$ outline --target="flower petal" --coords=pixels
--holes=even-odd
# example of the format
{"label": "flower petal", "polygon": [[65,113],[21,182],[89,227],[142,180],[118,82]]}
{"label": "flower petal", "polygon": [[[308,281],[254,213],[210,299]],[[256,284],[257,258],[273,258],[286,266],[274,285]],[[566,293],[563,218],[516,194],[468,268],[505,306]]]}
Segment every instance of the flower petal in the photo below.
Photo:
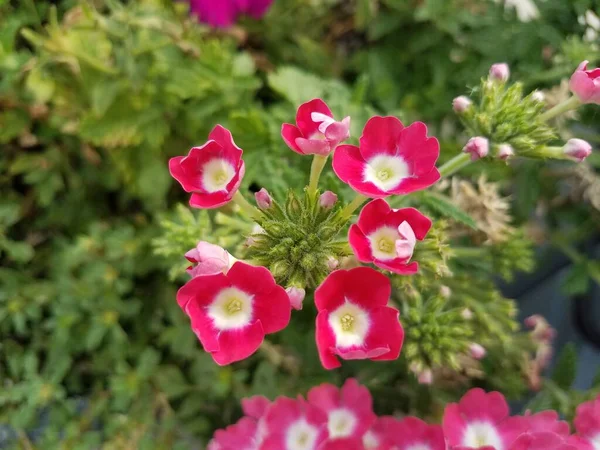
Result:
{"label": "flower petal", "polygon": [[313,121],[312,116],[313,112],[321,113],[329,117],[333,117],[329,108],[323,100],[317,98],[303,104],[298,109],[296,119],[296,124],[304,138],[310,139],[316,132],[317,134],[320,123]]}
{"label": "flower petal", "polygon": [[294,151],[300,154],[304,154],[301,150],[296,143],[296,139],[304,137],[303,136],[299,129],[295,126],[290,124],[284,123],[281,130],[281,135],[284,141],[288,147]]}
{"label": "flower petal", "polygon": [[361,230],[358,225],[354,224],[350,228],[348,237],[349,243],[352,248],[354,253],[359,261],[368,263],[373,261],[373,257],[370,245],[368,240]]}
{"label": "flower petal", "polygon": [[333,351],[335,348],[335,337],[328,322],[329,314],[327,311],[320,311],[316,320],[316,341],[320,360],[324,368],[328,370],[334,369],[339,367],[342,365],[334,355]]}
{"label": "flower petal", "polygon": [[211,355],[216,363],[222,366],[245,359],[255,353],[263,342],[265,333],[259,320],[243,328],[226,330],[221,331],[218,338],[220,347],[218,351],[212,352]]}
{"label": "flower petal", "polygon": [[371,358],[374,360],[394,360],[399,357],[404,338],[404,331],[399,320],[399,311],[393,308],[387,307],[378,308],[370,313],[371,325],[365,344],[368,348],[377,348],[386,347],[390,350],[383,355]]}
{"label": "flower petal", "polygon": [[400,120],[392,116],[383,117],[379,116],[375,116],[368,120],[363,130],[362,136],[360,138],[360,152],[364,160],[369,160],[374,157],[381,154],[385,154],[394,156],[398,154],[398,143],[404,126]]}

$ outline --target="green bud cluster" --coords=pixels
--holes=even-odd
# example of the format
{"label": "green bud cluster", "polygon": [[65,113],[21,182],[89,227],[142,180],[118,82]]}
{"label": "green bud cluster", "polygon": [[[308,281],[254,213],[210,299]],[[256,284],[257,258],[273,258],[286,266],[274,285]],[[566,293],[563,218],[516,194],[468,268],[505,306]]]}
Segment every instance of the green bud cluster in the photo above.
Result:
{"label": "green bud cluster", "polygon": [[449,240],[447,232],[448,222],[444,220],[436,220],[434,224],[424,240],[416,244],[413,255],[411,259],[419,262],[419,273],[435,277],[441,277],[451,274],[447,264],[448,259],[451,255],[451,249],[449,245]]}
{"label": "green bud cluster", "polygon": [[263,230],[250,236],[252,244],[248,246],[245,257],[253,263],[267,267],[280,285],[306,287],[313,288],[319,285],[332,269],[332,262],[337,265],[342,258],[352,254],[346,238],[340,234],[345,228],[348,220],[342,216],[340,208],[326,209],[319,205],[319,193],[312,195],[306,191],[302,199],[290,190],[283,205],[274,200],[270,208],[261,211],[255,219]]}
{"label": "green bud cluster", "polygon": [[482,136],[489,139],[492,150],[503,144],[510,144],[517,155],[536,158],[543,158],[544,149],[549,143],[557,138],[555,130],[544,122],[540,117],[544,109],[544,102],[536,99],[533,93],[524,96],[522,83],[507,84],[483,78],[479,87],[474,90],[475,100],[472,105],[460,114],[461,121],[472,136]]}

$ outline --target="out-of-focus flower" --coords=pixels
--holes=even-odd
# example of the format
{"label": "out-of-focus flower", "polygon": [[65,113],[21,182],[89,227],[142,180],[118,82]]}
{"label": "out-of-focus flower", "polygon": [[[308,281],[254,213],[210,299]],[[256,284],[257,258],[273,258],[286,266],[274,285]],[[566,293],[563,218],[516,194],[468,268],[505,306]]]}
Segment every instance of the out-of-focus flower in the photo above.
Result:
{"label": "out-of-focus flower", "polygon": [[590,144],[586,141],[581,139],[573,138],[568,141],[563,148],[564,153],[568,156],[574,159],[579,162],[583,161],[592,153],[592,148]]}
{"label": "out-of-focus flower", "polygon": [[496,0],[496,2],[503,2],[507,9],[515,9],[518,19],[522,22],[528,22],[539,17],[539,10],[533,0]]}
{"label": "out-of-focus flower", "polygon": [[462,152],[471,154],[471,160],[474,161],[484,157],[488,155],[489,151],[489,142],[487,138],[478,136],[476,137],[470,138],[466,145],[464,146]]}
{"label": "out-of-focus flower", "polygon": [[453,109],[457,114],[460,114],[466,111],[472,106],[472,102],[468,97],[464,96],[459,96],[454,99],[452,103]]}
{"label": "out-of-focus flower", "polygon": [[592,70],[587,70],[588,61],[583,61],[573,74],[570,80],[570,88],[574,95],[578,97],[581,102],[586,103],[592,103],[600,105],[600,67]]}
{"label": "out-of-focus flower", "polygon": [[497,154],[499,158],[505,161],[509,159],[513,156],[514,156],[514,150],[512,146],[508,144],[502,144],[498,146],[498,150]]}
{"label": "out-of-focus flower", "polygon": [[594,449],[600,448],[600,396],[594,400],[584,403],[578,406],[574,423],[577,432],[592,445]]}
{"label": "out-of-focus flower", "polygon": [[222,28],[231,26],[238,20],[241,15],[248,15],[256,19],[262,18],[272,4],[273,0],[189,0],[190,6],[190,12],[202,22],[210,25],[214,27]]}
{"label": "out-of-focus flower", "polygon": [[510,74],[510,69],[507,63],[497,63],[492,65],[489,71],[489,76],[491,80],[497,80],[495,81],[505,82],[509,80]]}

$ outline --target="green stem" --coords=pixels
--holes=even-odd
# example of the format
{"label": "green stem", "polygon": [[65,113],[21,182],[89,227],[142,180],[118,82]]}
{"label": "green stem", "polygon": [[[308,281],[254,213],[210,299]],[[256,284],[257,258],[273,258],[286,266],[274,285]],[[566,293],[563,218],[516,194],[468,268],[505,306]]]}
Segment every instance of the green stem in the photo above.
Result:
{"label": "green stem", "polygon": [[239,190],[238,190],[232,198],[233,202],[239,206],[242,212],[252,218],[256,217],[260,213],[257,209],[249,203]]}
{"label": "green stem", "polygon": [[573,96],[561,103],[555,106],[546,112],[540,115],[539,118],[542,121],[547,121],[554,118],[559,115],[571,110],[578,108],[582,104],[580,100],[575,96]]}
{"label": "green stem", "polygon": [[311,165],[311,169],[309,182],[308,189],[309,194],[313,195],[316,193],[320,176],[324,168],[328,158],[328,155],[324,156],[315,154]]}
{"label": "green stem", "polygon": [[346,220],[350,218],[356,209],[357,209],[369,198],[357,193],[355,198],[347,205],[344,208],[341,212],[342,218]]}
{"label": "green stem", "polygon": [[467,153],[462,153],[457,155],[448,161],[439,168],[439,171],[442,177],[446,177],[452,175],[461,169],[466,166],[471,162],[470,155]]}

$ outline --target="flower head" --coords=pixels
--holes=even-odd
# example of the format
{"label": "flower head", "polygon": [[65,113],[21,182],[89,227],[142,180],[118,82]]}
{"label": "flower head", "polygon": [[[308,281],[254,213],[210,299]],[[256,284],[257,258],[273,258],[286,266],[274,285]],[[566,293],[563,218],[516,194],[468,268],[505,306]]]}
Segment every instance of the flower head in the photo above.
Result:
{"label": "flower head", "polygon": [[283,124],[281,132],[283,140],[294,151],[300,154],[306,155],[307,154],[328,155],[335,149],[338,144],[349,137],[350,118],[346,117],[340,122],[335,121],[329,108],[323,100],[319,99],[314,99],[301,105],[298,109],[296,117],[296,126],[289,124]]}
{"label": "flower head", "polygon": [[237,260],[221,247],[204,241],[200,241],[195,248],[188,251],[185,256],[193,265],[188,267],[187,271],[190,276],[195,277],[201,275],[213,275],[219,273],[225,273],[232,265]]}
{"label": "flower head", "polygon": [[600,396],[593,401],[585,402],[578,406],[574,423],[577,432],[593,446],[594,450],[600,449]]}
{"label": "flower head", "polygon": [[521,434],[512,444],[508,450],[593,450],[593,448],[577,437],[570,437],[557,434],[550,431],[539,431],[537,432]]}
{"label": "flower head", "polygon": [[347,359],[393,360],[398,358],[404,337],[404,332],[398,319],[399,313],[396,309],[386,306],[391,293],[391,284],[388,278],[373,269],[366,267],[359,267],[349,270],[338,270],[330,274],[315,292],[315,303],[319,312],[316,322],[316,339],[321,362],[326,369],[332,369],[341,366],[336,356]]}
{"label": "flower head", "polygon": [[587,70],[588,61],[583,61],[573,74],[570,80],[570,88],[574,95],[578,97],[581,102],[588,103],[600,104],[600,67],[592,70]]}
{"label": "flower head", "polygon": [[256,19],[260,19],[268,10],[274,0],[221,0],[217,1],[213,0],[190,0],[190,11],[193,15],[197,16],[200,21],[216,27],[228,27],[234,24],[240,15],[246,14]]}
{"label": "flower head", "polygon": [[206,275],[195,277],[182,287],[177,294],[177,302],[190,318],[192,327],[206,351],[210,353],[217,364],[224,365],[247,358],[259,348],[265,335],[282,330],[289,323],[291,312],[290,300],[284,289],[276,284],[270,272],[263,267],[256,267],[237,261],[226,274]]}
{"label": "flower head", "polygon": [[359,385],[355,379],[348,379],[341,389],[329,384],[325,384],[312,388],[307,395],[309,403],[327,414],[327,426],[330,439],[339,439],[344,438],[361,439],[369,429],[376,418],[372,408],[372,398],[368,389],[364,386]]}
{"label": "flower head", "polygon": [[386,438],[391,442],[394,447],[400,450],[410,450],[414,449],[423,450],[446,450],[446,445],[442,428],[440,425],[429,425],[417,418],[409,417],[400,420],[390,417],[385,417],[381,419],[384,422]]}
{"label": "flower head", "polygon": [[410,262],[417,240],[423,240],[431,227],[432,221],[414,208],[405,208],[397,210],[392,209],[384,199],[376,199],[364,206],[360,213],[357,223],[351,226],[349,233],[349,242],[357,258],[362,262],[373,263],[379,267],[399,274],[415,274],[418,270],[418,262]]}
{"label": "flower head", "polygon": [[244,417],[235,424],[229,426],[225,429],[216,431],[212,440],[209,442],[207,450],[256,450],[256,438],[258,426],[256,421],[248,417]]}
{"label": "flower head", "polygon": [[333,168],[338,177],[359,193],[372,198],[379,198],[391,195],[406,194],[429,187],[438,181],[440,176],[435,164],[439,156],[439,144],[436,138],[428,138],[426,125],[420,122],[416,122],[406,128],[396,117],[381,117],[377,116],[370,119],[366,124],[360,139],[360,146],[344,145],[338,147],[333,158]]}
{"label": "flower head", "polygon": [[574,139],[569,139],[563,148],[563,152],[568,156],[574,159],[579,162],[583,161],[592,153],[592,148],[590,144],[586,141],[581,139],[573,138]]}
{"label": "flower head", "polygon": [[169,159],[169,169],[172,177],[178,181],[186,192],[191,192],[190,206],[198,208],[217,208],[229,202],[240,186],[245,170],[241,149],[237,147],[229,131],[219,124],[210,132],[208,142],[200,147],[193,147],[187,156],[180,156]]}

